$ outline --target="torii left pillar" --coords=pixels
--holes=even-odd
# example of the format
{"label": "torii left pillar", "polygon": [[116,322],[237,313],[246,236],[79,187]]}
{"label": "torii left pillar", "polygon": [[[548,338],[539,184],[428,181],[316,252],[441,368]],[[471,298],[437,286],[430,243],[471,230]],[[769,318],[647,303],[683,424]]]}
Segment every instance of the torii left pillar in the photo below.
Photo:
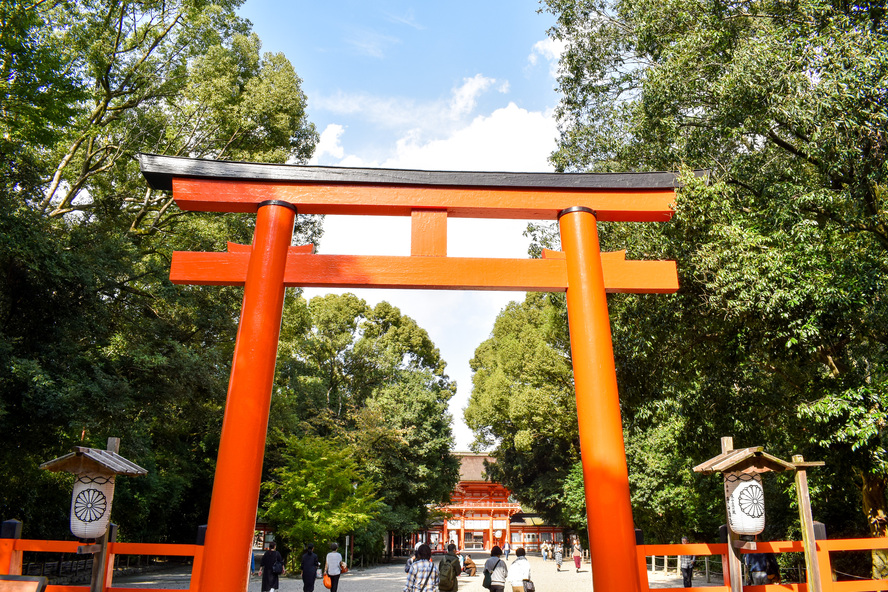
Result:
{"label": "torii left pillar", "polygon": [[200,579],[202,591],[247,590],[249,578],[249,557],[255,524],[275,367],[284,300],[284,274],[295,223],[296,207],[287,202],[271,200],[259,204],[252,250],[247,271],[243,303],[225,411],[205,544],[205,549],[212,550],[204,555]]}

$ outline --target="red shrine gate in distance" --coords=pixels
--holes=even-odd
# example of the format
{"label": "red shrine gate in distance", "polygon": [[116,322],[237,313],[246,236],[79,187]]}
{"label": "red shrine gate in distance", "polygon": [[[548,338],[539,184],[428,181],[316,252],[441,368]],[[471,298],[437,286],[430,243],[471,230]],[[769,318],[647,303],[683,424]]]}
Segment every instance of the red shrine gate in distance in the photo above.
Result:
{"label": "red shrine gate in distance", "polygon": [[[170,279],[181,284],[244,285],[244,297],[225,411],[199,584],[201,592],[243,592],[248,586],[248,560],[255,521],[285,287],[366,287],[426,289],[566,291],[594,587],[602,592],[639,592],[646,567],[638,562],[606,297],[608,292],[671,293],[678,289],[676,265],[671,261],[626,261],[625,252],[600,254],[597,221],[651,222],[671,219],[676,175],[669,173],[588,174],[442,172],[254,164],[140,155],[141,170],[153,189],[170,190],[182,210],[257,213],[253,245],[230,245],[227,253],[174,252]],[[407,216],[411,217],[411,256],[318,255],[310,247],[291,247],[296,213]],[[558,220],[563,251],[546,251],[542,259],[447,258],[447,217]]]}

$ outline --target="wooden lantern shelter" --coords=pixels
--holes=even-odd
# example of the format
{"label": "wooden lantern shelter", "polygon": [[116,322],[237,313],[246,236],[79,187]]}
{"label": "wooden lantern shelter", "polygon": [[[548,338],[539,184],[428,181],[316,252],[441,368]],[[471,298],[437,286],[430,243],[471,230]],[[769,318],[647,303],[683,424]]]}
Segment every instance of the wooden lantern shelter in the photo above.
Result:
{"label": "wooden lantern shelter", "polygon": [[109,524],[114,490],[115,478],[120,475],[129,476],[141,476],[147,474],[146,470],[118,454],[119,438],[109,438],[109,449],[104,450],[100,449],[76,446],[74,451],[63,456],[41,464],[39,468],[53,472],[66,472],[74,474],[77,478],[72,496],[71,515],[71,532],[80,539],[98,539],[105,535]]}
{"label": "wooden lantern shelter", "polygon": [[[244,285],[244,297],[222,430],[200,581],[202,591],[243,592],[248,580],[244,567],[254,527],[285,288],[291,286],[566,292],[595,588],[639,592],[636,546],[606,296],[607,292],[672,293],[679,288],[675,261],[627,261],[624,253],[600,253],[597,226],[598,221],[665,222],[671,218],[677,180],[674,173],[585,174],[453,172],[304,166],[210,161],[142,154],[139,162],[150,187],[168,191],[182,210],[253,213],[257,214],[253,245],[229,245],[227,253],[174,253],[170,277],[175,284]],[[372,216],[405,216],[411,219],[410,256],[321,255],[310,246],[294,247],[290,245],[297,213],[368,216],[368,238],[372,236]],[[447,257],[447,219],[455,217],[558,221],[563,251],[546,251],[542,259],[464,258]]]}
{"label": "wooden lantern shelter", "polygon": [[[721,441],[722,453],[694,467],[692,471],[706,475],[721,473],[725,479],[726,501],[731,502],[727,496],[736,484],[731,482],[738,476],[746,479],[755,478],[764,473],[773,472],[796,471],[796,489],[802,527],[807,573],[808,590],[812,592],[820,592],[821,588],[819,566],[815,559],[816,545],[814,538],[813,521],[807,484],[806,471],[808,467],[823,466],[823,462],[805,462],[802,456],[793,456],[793,462],[784,461],[768,453],[760,446],[734,450],[732,437],[723,437]],[[739,549],[756,550],[756,542],[742,540],[730,525],[730,515],[733,509],[729,506],[727,510],[729,515],[727,564],[730,577],[730,585],[732,592],[741,592],[743,588],[741,563]]]}
{"label": "wooden lantern shelter", "polygon": [[72,533],[80,539],[97,540],[95,544],[78,547],[78,553],[93,554],[93,566],[90,590],[94,592],[102,592],[106,583],[102,581],[108,560],[108,542],[115,537],[116,527],[110,524],[110,518],[116,476],[141,476],[147,474],[146,470],[118,454],[120,438],[108,438],[107,450],[76,446],[73,452],[41,464],[39,468],[53,472],[66,472],[74,474],[77,478],[73,488],[70,520]]}

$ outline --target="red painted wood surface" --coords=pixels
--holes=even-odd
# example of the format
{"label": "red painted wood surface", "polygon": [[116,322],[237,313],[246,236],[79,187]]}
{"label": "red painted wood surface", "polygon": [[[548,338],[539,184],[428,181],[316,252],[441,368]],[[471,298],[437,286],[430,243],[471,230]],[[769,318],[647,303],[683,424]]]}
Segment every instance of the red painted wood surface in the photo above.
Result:
{"label": "red painted wood surface", "polygon": [[596,590],[638,592],[648,585],[639,575],[626,459],[604,276],[595,214],[584,208],[572,208],[560,215],[559,226],[567,274],[566,300],[576,395],[579,436],[588,523],[589,548],[594,586]]}
{"label": "red painted wood surface", "polygon": [[560,210],[579,205],[595,210],[600,221],[668,221],[673,213],[671,206],[675,200],[674,189],[650,189],[604,190],[438,187],[318,184],[286,182],[174,178],[173,193],[177,204],[182,210],[255,213],[258,204],[269,199],[289,202],[297,206],[301,214],[410,216],[415,209],[443,209],[449,217],[466,218],[490,218],[532,220],[555,220]]}
{"label": "red painted wood surface", "polygon": [[289,254],[296,213],[291,206],[268,204],[258,209],[253,245],[247,269],[244,296],[221,434],[202,563],[199,574],[200,589],[208,592],[245,591],[248,584],[248,560],[254,532],[272,389],[284,300],[283,276]]}
{"label": "red painted wood surface", "polygon": [[[290,253],[284,278],[284,286],[357,288],[361,287],[414,289],[527,291],[564,292],[568,286],[565,259],[503,259],[338,255],[299,255]],[[172,283],[210,285],[244,285],[250,252],[219,253],[174,252],[170,276]],[[673,293],[679,288],[675,261],[626,261],[613,256],[602,258],[606,291],[610,293],[628,292],[637,293]]]}

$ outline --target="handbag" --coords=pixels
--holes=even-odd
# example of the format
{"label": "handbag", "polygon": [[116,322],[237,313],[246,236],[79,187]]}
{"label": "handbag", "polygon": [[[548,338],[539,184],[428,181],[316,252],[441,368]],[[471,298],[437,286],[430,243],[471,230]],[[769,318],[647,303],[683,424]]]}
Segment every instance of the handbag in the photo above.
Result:
{"label": "handbag", "polygon": [[332,581],[329,575],[325,573],[323,576],[323,583],[325,587],[325,588],[330,589],[332,588]]}
{"label": "handbag", "polygon": [[348,568],[345,562],[341,562],[340,565],[341,573],[344,574],[348,572]]}
{"label": "handbag", "polygon": [[535,592],[535,588],[534,583],[530,580],[523,580],[523,586],[524,592]]}

